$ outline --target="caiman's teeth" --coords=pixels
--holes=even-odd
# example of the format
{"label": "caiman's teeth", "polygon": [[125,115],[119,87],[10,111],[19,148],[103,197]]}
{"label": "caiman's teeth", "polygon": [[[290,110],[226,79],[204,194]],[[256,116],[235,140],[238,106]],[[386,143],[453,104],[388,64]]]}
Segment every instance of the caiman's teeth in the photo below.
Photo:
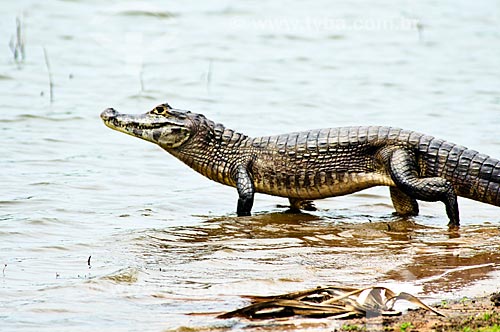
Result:
{"label": "caiman's teeth", "polygon": [[148,124],[132,123],[122,123],[116,119],[112,119],[114,120],[112,122],[114,126],[124,128],[124,129],[129,128],[139,129],[141,130],[156,129],[161,127],[165,125],[164,123],[152,123]]}

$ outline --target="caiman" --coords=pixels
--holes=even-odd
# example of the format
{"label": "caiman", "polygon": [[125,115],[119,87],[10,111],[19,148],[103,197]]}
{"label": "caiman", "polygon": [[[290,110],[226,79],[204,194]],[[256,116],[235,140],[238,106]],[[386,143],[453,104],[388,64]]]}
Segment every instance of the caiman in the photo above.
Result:
{"label": "caiman", "polygon": [[413,131],[381,126],[367,126],[330,128],[253,138],[237,132],[210,120],[201,114],[175,109],[163,103],[144,115],[133,115],[121,114],[110,107],[101,113],[101,118],[108,127],[156,144],[198,172],[212,180],[236,188],[238,193],[237,216],[250,216],[255,192],[289,198],[291,210],[313,209],[312,200],[349,194],[375,186],[389,186],[391,199],[397,214],[404,216],[415,216],[419,211],[417,200],[430,201],[441,201],[445,205],[450,227],[458,227],[460,222],[457,195],[500,207],[500,161],[480,153],[435,137]]}

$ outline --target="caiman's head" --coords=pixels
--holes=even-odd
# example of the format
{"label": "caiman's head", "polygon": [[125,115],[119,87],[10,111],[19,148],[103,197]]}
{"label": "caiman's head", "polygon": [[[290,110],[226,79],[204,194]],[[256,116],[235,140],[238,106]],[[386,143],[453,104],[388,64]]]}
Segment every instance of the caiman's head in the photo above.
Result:
{"label": "caiman's head", "polygon": [[192,120],[193,113],[173,109],[167,104],[163,104],[156,107],[148,113],[140,115],[135,115],[121,114],[112,108],[107,109],[101,113],[101,117],[106,126],[116,130],[157,144],[165,149],[174,149],[179,147],[191,138],[195,124]]}

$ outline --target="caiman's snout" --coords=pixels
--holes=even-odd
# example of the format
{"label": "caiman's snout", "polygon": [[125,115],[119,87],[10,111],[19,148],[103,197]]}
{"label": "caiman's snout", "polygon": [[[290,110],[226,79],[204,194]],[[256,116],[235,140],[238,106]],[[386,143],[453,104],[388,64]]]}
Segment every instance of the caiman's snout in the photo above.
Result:
{"label": "caiman's snout", "polygon": [[102,120],[107,121],[108,121],[113,118],[117,116],[118,112],[112,108],[108,108],[102,112],[100,116]]}
{"label": "caiman's snout", "polygon": [[166,104],[162,104],[146,114],[135,115],[123,114],[118,112],[112,108],[108,108],[101,113],[100,116],[106,126],[129,135],[155,143],[166,149],[174,148],[178,147],[188,140],[191,135],[191,131],[188,127],[190,122],[187,118],[187,113],[175,111]]}

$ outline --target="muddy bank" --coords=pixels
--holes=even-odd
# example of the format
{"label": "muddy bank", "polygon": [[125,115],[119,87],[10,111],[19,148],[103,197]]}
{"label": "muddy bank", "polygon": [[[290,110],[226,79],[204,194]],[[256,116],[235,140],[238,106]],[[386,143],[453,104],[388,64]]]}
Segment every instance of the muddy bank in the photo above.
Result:
{"label": "muddy bank", "polygon": [[[343,321],[341,327],[336,329],[336,331],[415,331],[423,332],[428,331],[444,332],[445,331],[462,331],[466,332],[479,331],[483,332],[494,331],[500,331],[500,303],[498,299],[498,293],[482,297],[457,299],[452,301],[444,301],[435,307],[447,317],[440,317],[430,312],[421,309],[415,310],[410,310],[400,316],[394,317],[384,317],[354,319]],[[495,303],[491,299],[496,295]]]}
{"label": "muddy bank", "polygon": [[[319,318],[307,318],[298,316],[286,318],[255,320],[240,319],[230,327],[224,326],[213,328],[202,327],[192,331],[228,331],[237,326],[243,326],[254,331],[295,331],[299,330],[310,331],[333,331],[337,332],[352,331],[366,331],[439,332],[457,331],[470,332],[500,332],[500,311],[499,292],[491,295],[473,298],[464,298],[447,301],[443,300],[440,304],[432,306],[447,317],[441,317],[425,309],[408,310],[398,316],[380,316],[376,317],[347,319]],[[185,331],[181,329],[167,331]],[[491,300],[496,295],[495,303]]]}

